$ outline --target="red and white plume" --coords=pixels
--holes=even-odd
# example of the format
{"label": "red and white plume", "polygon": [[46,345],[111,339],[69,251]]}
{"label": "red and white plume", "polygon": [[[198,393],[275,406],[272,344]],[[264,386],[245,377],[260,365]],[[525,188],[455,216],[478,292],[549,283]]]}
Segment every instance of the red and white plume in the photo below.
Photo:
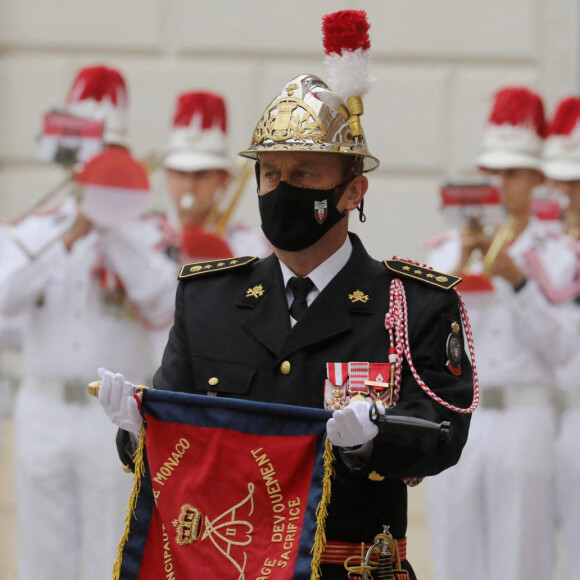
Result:
{"label": "red and white plume", "polygon": [[580,179],[580,97],[569,97],[564,99],[558,104],[553,120],[549,126],[547,139],[544,148],[544,159],[543,168],[547,177],[554,180],[569,181]]}
{"label": "red and white plume", "polygon": [[524,168],[540,169],[543,142],[546,132],[546,125],[543,102],[540,96],[534,92],[524,87],[507,87],[495,93],[493,106],[487,123],[484,129],[481,150],[477,158],[477,162],[480,167],[491,169]]}
{"label": "red and white plume", "polygon": [[83,170],[76,176],[76,180],[83,188],[80,206],[85,216],[97,225],[105,228],[116,227],[138,218],[147,208],[150,195],[150,183],[145,167],[131,155],[126,149],[117,147],[109,147],[85,164]]}
{"label": "red and white plume", "polygon": [[125,79],[119,70],[103,65],[83,67],[77,74],[66,100],[65,110],[69,113],[80,116],[104,121],[105,125],[104,141],[107,143],[125,145],[128,122],[128,94]]}
{"label": "red and white plume", "polygon": [[329,73],[329,84],[334,93],[344,101],[353,96],[363,97],[367,94],[374,79],[369,72],[370,48],[369,25],[365,11],[359,10],[343,10],[323,16],[323,45],[326,56],[325,60]]}

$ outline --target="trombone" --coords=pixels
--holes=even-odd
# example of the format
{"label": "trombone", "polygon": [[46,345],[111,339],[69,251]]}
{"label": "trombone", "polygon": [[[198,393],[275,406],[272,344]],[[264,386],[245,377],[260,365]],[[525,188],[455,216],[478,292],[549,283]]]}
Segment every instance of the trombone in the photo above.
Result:
{"label": "trombone", "polygon": [[[227,229],[228,225],[245,189],[246,185],[254,170],[253,161],[239,157],[236,161],[232,170],[232,178],[224,194],[214,201],[212,208],[205,221],[204,227],[213,231],[216,235],[223,236]],[[30,216],[55,198],[69,185],[74,183],[75,176],[84,168],[81,163],[61,163],[67,170],[67,175],[44,195],[39,199],[26,211],[14,220],[15,225]],[[162,166],[162,158],[153,151],[140,160],[149,175],[153,173]]]}
{"label": "trombone", "polygon": [[55,198],[65,187],[74,182],[75,176],[80,169],[79,165],[68,170],[67,175],[43,196],[31,205],[32,206],[23,213],[13,220],[14,224],[18,223],[29,217]]}
{"label": "trombone", "polygon": [[[13,224],[17,224],[35,213],[47,204],[52,201],[68,186],[74,184],[75,176],[83,170],[83,163],[75,161],[74,156],[68,155],[57,155],[57,163],[63,166],[67,172],[64,178],[53,187],[44,195],[36,201],[25,211],[13,220]],[[149,175],[152,173],[160,166],[160,160],[156,154],[152,152],[140,160]],[[77,191],[75,195],[79,196],[81,192]]]}

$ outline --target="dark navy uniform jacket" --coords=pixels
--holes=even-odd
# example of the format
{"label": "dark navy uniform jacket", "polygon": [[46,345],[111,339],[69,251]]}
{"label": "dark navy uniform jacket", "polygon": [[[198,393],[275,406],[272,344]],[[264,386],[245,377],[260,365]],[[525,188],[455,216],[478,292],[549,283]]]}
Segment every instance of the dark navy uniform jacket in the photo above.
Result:
{"label": "dark navy uniform jacket", "polygon": [[[154,378],[154,387],[199,394],[215,393],[220,396],[311,407],[323,408],[326,363],[360,361],[375,363],[388,362],[389,338],[385,326],[385,315],[389,308],[389,287],[394,275],[383,263],[370,258],[357,236],[350,234],[354,250],[347,264],[317,297],[297,324],[291,329],[285,290],[279,262],[274,255],[244,266],[230,268],[181,280],[177,289],[175,319],[161,365]],[[457,463],[467,438],[470,416],[450,411],[427,396],[417,384],[405,362],[398,406],[388,413],[413,416],[437,422],[450,421],[455,429],[452,441],[446,445],[424,438],[403,439],[379,435],[374,439],[371,459],[357,469],[347,467],[336,448],[336,476],[333,481],[326,536],[331,541],[371,542],[387,523],[394,538],[404,538],[407,524],[407,488],[400,478],[433,475]],[[461,323],[456,293],[402,277],[408,301],[409,338],[413,362],[423,381],[443,399],[459,407],[469,407],[473,397],[472,374],[468,358],[463,354],[460,375],[456,376],[447,370],[446,342],[453,322]],[[359,289],[370,298],[366,303],[349,300],[348,296]],[[378,482],[368,478],[372,470],[385,478]],[[280,368],[290,362],[290,372],[284,374]],[[263,292],[247,293],[259,286]]]}

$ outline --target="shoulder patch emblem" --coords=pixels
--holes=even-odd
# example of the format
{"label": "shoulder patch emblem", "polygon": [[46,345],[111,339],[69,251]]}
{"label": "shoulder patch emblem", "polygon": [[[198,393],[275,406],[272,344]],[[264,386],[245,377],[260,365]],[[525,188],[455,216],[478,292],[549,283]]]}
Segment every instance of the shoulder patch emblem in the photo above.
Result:
{"label": "shoulder patch emblem", "polygon": [[194,277],[242,267],[250,264],[259,258],[255,256],[242,256],[232,258],[187,264],[182,267],[178,277],[179,280],[188,279]]}
{"label": "shoulder patch emblem", "polygon": [[428,285],[444,290],[449,290],[453,288],[461,282],[461,278],[456,276],[441,273],[426,267],[402,260],[395,259],[384,260],[384,264],[387,269],[399,276],[416,280]]}

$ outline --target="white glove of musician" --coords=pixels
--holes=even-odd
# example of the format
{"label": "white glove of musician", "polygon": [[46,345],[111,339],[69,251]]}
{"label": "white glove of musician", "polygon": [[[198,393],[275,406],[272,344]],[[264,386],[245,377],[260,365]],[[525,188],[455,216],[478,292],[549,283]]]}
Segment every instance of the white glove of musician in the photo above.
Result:
{"label": "white glove of musician", "polygon": [[98,372],[101,382],[98,394],[98,399],[106,414],[112,422],[124,430],[137,434],[140,432],[142,421],[137,402],[134,397],[135,387],[131,382],[127,381],[123,375],[118,373],[113,373],[103,368],[99,368]]}
{"label": "white glove of musician", "polygon": [[[327,436],[332,445],[345,448],[362,445],[373,439],[378,433],[378,427],[369,419],[369,411],[372,403],[365,401],[354,401],[343,409],[334,411],[332,418],[327,421]],[[385,411],[383,405],[377,405],[378,412],[382,415]]]}

